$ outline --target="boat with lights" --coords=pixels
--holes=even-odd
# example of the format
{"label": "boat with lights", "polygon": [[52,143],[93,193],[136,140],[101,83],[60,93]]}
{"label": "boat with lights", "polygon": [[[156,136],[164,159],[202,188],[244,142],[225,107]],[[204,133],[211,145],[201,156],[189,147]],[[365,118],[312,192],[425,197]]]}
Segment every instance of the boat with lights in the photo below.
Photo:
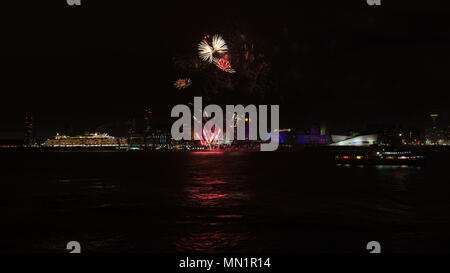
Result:
{"label": "boat with lights", "polygon": [[360,151],[342,152],[336,155],[335,158],[336,163],[341,164],[364,165],[420,165],[424,163],[425,156],[423,154],[415,152],[408,150],[388,150],[384,148],[382,149],[364,151]]}

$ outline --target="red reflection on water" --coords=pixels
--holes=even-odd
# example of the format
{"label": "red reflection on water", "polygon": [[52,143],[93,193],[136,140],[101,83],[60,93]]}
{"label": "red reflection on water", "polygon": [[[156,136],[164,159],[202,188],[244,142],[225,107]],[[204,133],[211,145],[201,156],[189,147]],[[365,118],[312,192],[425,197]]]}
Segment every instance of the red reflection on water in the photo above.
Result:
{"label": "red reflection on water", "polygon": [[187,205],[190,207],[198,207],[213,206],[220,207],[224,204],[225,200],[231,196],[219,190],[215,190],[213,186],[205,185],[205,187],[193,187],[187,190],[187,194],[188,193],[185,205]]}
{"label": "red reflection on water", "polygon": [[207,194],[199,194],[195,197],[200,199],[203,200],[209,200],[213,199],[222,198],[228,197],[228,194],[218,194],[211,193]]}
{"label": "red reflection on water", "polygon": [[224,152],[222,151],[201,151],[197,152],[191,152],[191,154],[202,155],[220,154],[224,154]]}
{"label": "red reflection on water", "polygon": [[248,232],[242,232],[242,226],[244,215],[242,214],[248,195],[243,183],[235,173],[235,169],[231,167],[227,157],[221,155],[226,152],[220,151],[206,151],[204,152],[192,152],[194,155],[188,164],[190,168],[189,177],[185,182],[183,190],[180,192],[178,201],[181,208],[181,213],[177,222],[179,233],[174,244],[177,251],[188,252],[203,252],[208,253],[233,251],[237,249],[241,250],[243,246],[248,244],[252,235]]}

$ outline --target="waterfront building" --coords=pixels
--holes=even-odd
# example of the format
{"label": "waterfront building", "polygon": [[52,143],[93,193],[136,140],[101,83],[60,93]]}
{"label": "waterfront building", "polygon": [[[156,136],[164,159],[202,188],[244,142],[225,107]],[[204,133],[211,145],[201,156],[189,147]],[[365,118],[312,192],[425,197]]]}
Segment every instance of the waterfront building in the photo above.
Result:
{"label": "waterfront building", "polygon": [[380,136],[379,134],[371,134],[369,135],[360,135],[347,138],[331,144],[329,145],[333,146],[367,146],[377,144],[379,144]]}
{"label": "waterfront building", "polygon": [[30,147],[34,145],[34,135],[33,116],[28,114],[25,117],[25,124],[24,140],[23,145],[26,147]]}
{"label": "waterfront building", "polygon": [[321,127],[315,126],[314,126],[310,129],[309,133],[297,135],[296,140],[297,144],[316,145],[324,145],[329,143],[329,137],[326,133],[326,127],[323,125],[319,126]]}
{"label": "waterfront building", "polygon": [[444,131],[440,126],[439,121],[439,115],[437,114],[430,114],[431,122],[431,128],[426,129],[425,140],[425,144],[428,145],[443,145],[446,141],[446,139]]}

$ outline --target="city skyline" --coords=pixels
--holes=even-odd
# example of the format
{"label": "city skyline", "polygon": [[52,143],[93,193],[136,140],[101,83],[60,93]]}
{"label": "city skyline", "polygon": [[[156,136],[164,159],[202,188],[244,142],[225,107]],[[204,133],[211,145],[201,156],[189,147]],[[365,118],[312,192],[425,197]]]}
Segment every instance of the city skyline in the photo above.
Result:
{"label": "city skyline", "polygon": [[[280,105],[280,122],[282,127],[307,127],[316,122],[326,122],[330,127],[348,130],[379,122],[409,127],[426,128],[429,122],[427,115],[439,112],[442,124],[449,124],[448,99],[448,82],[445,72],[449,57],[446,51],[450,41],[450,34],[442,23],[449,13],[432,5],[425,7],[411,4],[406,8],[397,4],[385,3],[382,10],[356,2],[331,4],[335,9],[323,9],[313,4],[304,5],[297,12],[289,11],[289,7],[278,6],[268,11],[265,6],[242,5],[236,10],[231,4],[220,9],[220,13],[205,14],[191,4],[181,12],[158,6],[161,11],[171,11],[166,19],[155,13],[150,5],[144,4],[133,6],[107,5],[89,3],[89,15],[83,6],[71,8],[62,5],[38,4],[32,9],[23,4],[11,6],[11,13],[2,20],[16,22],[17,32],[6,31],[4,35],[8,43],[3,43],[0,83],[5,95],[0,120],[2,127],[0,138],[15,138],[23,136],[23,118],[28,113],[33,113],[40,134],[47,136],[70,127],[80,130],[92,130],[110,124],[125,124],[130,117],[139,117],[142,110],[149,105],[154,111],[154,121],[164,127],[170,125],[170,108],[208,90],[206,86],[198,86],[202,78],[194,77],[190,88],[178,90],[172,86],[176,79],[190,76],[174,64],[174,59],[184,56],[194,56],[198,42],[207,33],[220,33],[232,42],[237,33],[245,34],[255,47],[255,52],[263,54],[270,65],[267,85],[262,89],[263,95],[248,94],[245,86],[232,92],[222,90],[210,99],[213,103],[226,104],[231,99],[234,104],[258,103],[264,101]],[[36,23],[32,25],[15,21],[25,16]],[[114,20],[119,14],[124,20]],[[157,22],[165,22],[161,28]],[[43,19],[39,14],[48,14]]]}

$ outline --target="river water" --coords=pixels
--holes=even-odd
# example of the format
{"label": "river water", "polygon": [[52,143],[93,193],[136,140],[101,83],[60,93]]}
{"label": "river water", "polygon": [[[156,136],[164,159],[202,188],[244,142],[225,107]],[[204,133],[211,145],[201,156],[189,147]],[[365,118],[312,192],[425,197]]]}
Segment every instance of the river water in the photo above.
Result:
{"label": "river water", "polygon": [[379,241],[384,252],[408,252],[447,251],[450,240],[450,181],[448,177],[448,154],[435,153],[421,167],[395,166],[358,166],[336,165],[331,155],[323,152],[260,153],[226,152],[195,153],[95,152],[1,152],[0,157],[2,164],[0,178],[0,212],[2,216],[0,239],[0,252],[67,252],[66,245],[68,241],[79,241],[84,252],[197,252],[220,253],[347,252],[367,252],[366,245],[368,241]]}

